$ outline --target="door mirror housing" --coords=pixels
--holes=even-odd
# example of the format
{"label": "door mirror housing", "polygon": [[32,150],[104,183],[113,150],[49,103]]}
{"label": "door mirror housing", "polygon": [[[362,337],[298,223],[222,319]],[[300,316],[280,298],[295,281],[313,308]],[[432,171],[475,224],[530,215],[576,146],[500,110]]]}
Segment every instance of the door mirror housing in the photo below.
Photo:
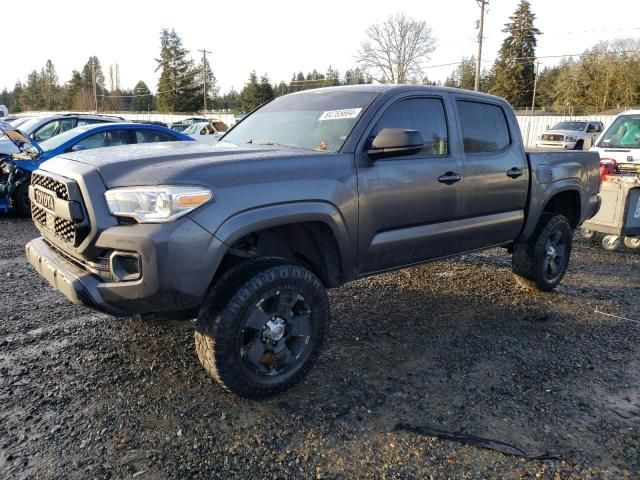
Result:
{"label": "door mirror housing", "polygon": [[399,128],[384,128],[371,140],[371,146],[366,152],[369,158],[373,160],[396,157],[413,155],[420,152],[424,146],[424,142],[419,131],[415,130]]}

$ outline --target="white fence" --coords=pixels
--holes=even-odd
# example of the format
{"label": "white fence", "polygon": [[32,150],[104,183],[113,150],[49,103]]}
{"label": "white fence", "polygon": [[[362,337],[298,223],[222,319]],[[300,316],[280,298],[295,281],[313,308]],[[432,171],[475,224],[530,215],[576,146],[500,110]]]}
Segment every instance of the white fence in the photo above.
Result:
{"label": "white fence", "polygon": [[611,123],[616,116],[614,115],[596,115],[587,116],[564,116],[560,115],[544,116],[516,116],[519,123],[524,143],[526,147],[534,147],[537,139],[544,131],[554,126],[556,123],[569,120],[574,121],[600,121],[604,123],[605,128]]}

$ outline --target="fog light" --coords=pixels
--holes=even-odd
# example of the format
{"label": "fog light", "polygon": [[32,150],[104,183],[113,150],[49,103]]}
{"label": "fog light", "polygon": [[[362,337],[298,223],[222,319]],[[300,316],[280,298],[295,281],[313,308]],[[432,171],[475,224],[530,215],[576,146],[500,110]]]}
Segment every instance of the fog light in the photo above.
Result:
{"label": "fog light", "polygon": [[113,278],[118,281],[131,281],[139,279],[141,276],[141,260],[139,255],[135,253],[123,252],[113,252],[110,257],[110,268]]}

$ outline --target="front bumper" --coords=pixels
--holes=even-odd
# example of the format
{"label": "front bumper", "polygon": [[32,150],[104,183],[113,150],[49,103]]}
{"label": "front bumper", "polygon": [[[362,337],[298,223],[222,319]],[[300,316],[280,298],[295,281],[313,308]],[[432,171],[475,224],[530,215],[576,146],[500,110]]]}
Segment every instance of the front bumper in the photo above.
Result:
{"label": "front bumper", "polygon": [[564,142],[552,141],[547,141],[543,140],[537,142],[536,145],[537,148],[548,149],[554,149],[571,150],[575,148],[577,141],[572,142],[562,141]]}
{"label": "front bumper", "polygon": [[100,234],[96,241],[96,247],[106,250],[131,252],[140,256],[141,274],[139,279],[131,281],[109,281],[83,267],[83,262],[54,246],[43,238],[37,238],[26,245],[26,253],[29,263],[55,288],[62,293],[72,302],[114,315],[181,312],[199,307],[226,249],[223,243],[187,217],[174,222],[160,225],[145,224],[111,227]]}

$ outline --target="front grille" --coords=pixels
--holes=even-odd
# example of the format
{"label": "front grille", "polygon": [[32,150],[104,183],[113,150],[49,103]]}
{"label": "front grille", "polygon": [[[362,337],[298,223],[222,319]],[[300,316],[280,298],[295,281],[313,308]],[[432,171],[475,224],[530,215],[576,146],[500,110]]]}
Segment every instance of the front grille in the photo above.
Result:
{"label": "front grille", "polygon": [[45,210],[39,207],[32,202],[31,205],[32,217],[34,221],[44,226],[46,226],[46,214]]}
{"label": "front grille", "polygon": [[564,136],[563,135],[549,134],[543,134],[542,136],[542,140],[555,141],[562,141],[564,140]]}
{"label": "front grille", "polygon": [[57,197],[63,200],[69,200],[69,194],[67,186],[63,183],[50,177],[45,176],[40,174],[34,173],[31,177],[31,184],[36,185],[55,192]]}
{"label": "front grille", "polygon": [[65,241],[69,243],[75,243],[76,230],[73,222],[63,219],[59,218],[55,218],[54,223],[54,233]]}
{"label": "front grille", "polygon": [[31,186],[39,187],[48,191],[61,201],[69,202],[69,208],[75,212],[72,220],[58,217],[52,212],[47,210],[35,202],[31,202],[31,211],[34,222],[43,228],[43,235],[51,237],[71,246],[76,247],[86,238],[90,230],[89,222],[84,214],[78,215],[78,211],[85,211],[80,207],[84,204],[80,190],[75,181],[60,177],[55,178],[35,171],[31,177]]}

